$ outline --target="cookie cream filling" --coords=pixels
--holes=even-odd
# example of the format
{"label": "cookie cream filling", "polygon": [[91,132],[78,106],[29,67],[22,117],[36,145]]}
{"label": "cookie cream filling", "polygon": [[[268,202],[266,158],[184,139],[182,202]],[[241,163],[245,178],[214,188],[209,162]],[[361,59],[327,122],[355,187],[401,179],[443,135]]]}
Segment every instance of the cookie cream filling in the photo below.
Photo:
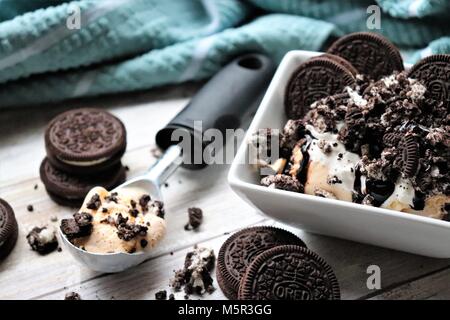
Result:
{"label": "cookie cream filling", "polygon": [[[306,128],[315,139],[310,144],[308,151],[310,161],[308,169],[307,180],[305,186],[305,193],[310,194],[315,194],[317,188],[331,192],[339,199],[348,201],[352,201],[352,192],[354,188],[355,174],[355,165],[359,162],[360,158],[358,154],[347,151],[344,145],[338,139],[338,135],[330,132],[320,133],[312,125],[306,125]],[[334,184],[329,182],[334,180]]]}
{"label": "cookie cream filling", "polygon": [[381,206],[382,208],[386,208],[395,210],[400,211],[405,211],[406,209],[410,209],[414,206],[413,201],[415,195],[415,191],[413,186],[409,179],[399,178],[397,182],[395,183],[395,187],[394,191]]}
{"label": "cookie cream filling", "polygon": [[103,163],[110,159],[109,157],[106,157],[95,160],[87,161],[72,161],[64,160],[58,157],[59,160],[64,163],[75,166],[86,167],[95,165]]}

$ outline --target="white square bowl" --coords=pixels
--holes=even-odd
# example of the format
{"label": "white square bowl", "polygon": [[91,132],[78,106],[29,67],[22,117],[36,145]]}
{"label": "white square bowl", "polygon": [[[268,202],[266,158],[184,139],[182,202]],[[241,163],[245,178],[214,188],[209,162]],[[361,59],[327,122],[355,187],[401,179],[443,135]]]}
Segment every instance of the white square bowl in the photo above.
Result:
{"label": "white square bowl", "polygon": [[379,208],[292,192],[264,187],[259,185],[260,178],[259,171],[248,163],[248,147],[247,142],[251,134],[259,129],[268,128],[282,129],[287,120],[284,109],[284,92],[291,75],[298,65],[313,56],[322,54],[318,52],[300,51],[291,51],[285,55],[265,95],[232,164],[228,177],[231,188],[242,198],[270,218],[307,231],[403,251],[426,256],[440,258],[450,258],[450,222]]}

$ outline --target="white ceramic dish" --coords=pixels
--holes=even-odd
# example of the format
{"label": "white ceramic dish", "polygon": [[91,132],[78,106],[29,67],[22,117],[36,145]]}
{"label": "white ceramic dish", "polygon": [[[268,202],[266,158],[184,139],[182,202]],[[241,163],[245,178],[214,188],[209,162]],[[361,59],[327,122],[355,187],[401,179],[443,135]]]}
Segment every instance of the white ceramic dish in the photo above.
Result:
{"label": "white ceramic dish", "polygon": [[309,58],[320,54],[319,52],[297,51],[290,51],[283,59],[248,130],[246,138],[240,147],[229,172],[228,180],[233,190],[241,197],[267,216],[284,223],[312,232],[379,246],[437,258],[450,258],[450,222],[379,208],[371,207],[353,203],[268,188],[259,185],[260,177],[257,170],[246,162],[248,151],[247,141],[251,133],[264,128],[282,128],[287,120],[284,110],[284,94],[286,85],[292,73],[298,65]]}

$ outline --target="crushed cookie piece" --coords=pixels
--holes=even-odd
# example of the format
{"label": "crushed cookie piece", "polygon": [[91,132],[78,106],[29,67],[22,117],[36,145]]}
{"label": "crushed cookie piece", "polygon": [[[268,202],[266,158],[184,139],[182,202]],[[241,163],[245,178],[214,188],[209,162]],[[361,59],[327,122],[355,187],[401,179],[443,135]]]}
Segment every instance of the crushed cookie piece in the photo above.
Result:
{"label": "crushed cookie piece", "polygon": [[162,290],[155,293],[155,299],[158,300],[167,300],[167,292],[166,290]]}
{"label": "crushed cookie piece", "polygon": [[325,198],[332,199],[337,199],[335,195],[331,192],[318,188],[317,187],[314,191],[314,195]]}
{"label": "crushed cookie piece", "polygon": [[98,194],[94,194],[91,199],[90,199],[86,205],[87,208],[93,210],[97,210],[101,205],[101,200],[99,195]]}
{"label": "crushed cookie piece", "polygon": [[33,212],[34,211],[34,207],[32,205],[28,205],[27,208],[27,209],[29,212]]}
{"label": "crushed cookie piece", "polygon": [[261,180],[261,184],[266,187],[273,188],[290,191],[297,192],[303,192],[304,188],[303,186],[297,179],[287,175],[281,174],[277,174],[279,175],[273,175],[265,177]]}
{"label": "crushed cookie piece", "polygon": [[85,227],[91,225],[93,220],[93,216],[91,214],[84,212],[78,212],[73,215],[74,219],[79,226],[81,227]]}
{"label": "crushed cookie piece", "polygon": [[151,200],[151,199],[150,195],[146,194],[143,194],[139,200],[139,204],[141,207],[144,213],[148,211],[148,204]]}
{"label": "crushed cookie piece", "polygon": [[116,192],[111,192],[109,196],[105,197],[105,199],[107,202],[111,202],[118,203],[118,193]]}
{"label": "crushed cookie piece", "polygon": [[58,242],[55,231],[50,229],[46,227],[38,228],[40,227],[35,227],[27,234],[26,238],[32,250],[37,252],[42,255],[45,255],[57,249],[58,245]]}
{"label": "crushed cookie piece", "polygon": [[139,212],[137,209],[130,209],[129,212],[130,215],[135,218],[138,216]]}
{"label": "crushed cookie piece", "polygon": [[200,208],[192,207],[193,208],[188,208],[188,214],[189,220],[185,227],[185,230],[189,230],[196,229],[202,224],[203,220],[203,212]]}
{"label": "crushed cookie piece", "polygon": [[70,292],[65,295],[65,299],[63,300],[82,300],[80,295],[78,293],[74,292]]}
{"label": "crushed cookie piece", "polygon": [[373,196],[369,194],[367,194],[363,199],[361,203],[364,205],[374,206],[374,204],[375,200]]}
{"label": "crushed cookie piece", "polygon": [[117,225],[117,234],[120,239],[125,241],[129,241],[133,239],[138,236],[143,236],[147,235],[148,227],[137,224],[122,223],[122,224]]}
{"label": "crushed cookie piece", "polygon": [[194,247],[194,250],[187,253],[185,259],[184,268],[176,271],[175,270],[174,277],[171,281],[171,286],[176,291],[180,291],[184,286],[184,291],[187,297],[192,294],[203,295],[205,292],[210,293],[214,291],[213,280],[210,274],[214,268],[215,262],[215,256],[213,250],[208,248]]}

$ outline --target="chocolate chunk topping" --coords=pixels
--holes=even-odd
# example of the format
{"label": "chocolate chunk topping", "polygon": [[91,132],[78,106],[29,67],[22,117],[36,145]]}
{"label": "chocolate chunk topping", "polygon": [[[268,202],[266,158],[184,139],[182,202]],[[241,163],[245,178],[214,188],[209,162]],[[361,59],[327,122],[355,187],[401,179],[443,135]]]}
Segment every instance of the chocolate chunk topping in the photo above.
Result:
{"label": "chocolate chunk topping", "polygon": [[118,193],[116,192],[111,192],[109,196],[105,197],[105,200],[108,202],[113,202],[118,203]]}
{"label": "chocolate chunk topping", "polygon": [[152,202],[152,208],[156,210],[156,215],[161,218],[164,219],[165,215],[164,203],[162,201],[156,200]]}
{"label": "chocolate chunk topping", "polygon": [[167,300],[167,292],[166,290],[162,290],[155,293],[155,299],[158,300]]}
{"label": "chocolate chunk topping", "polygon": [[286,155],[289,155],[290,151],[294,148],[295,144],[303,137],[305,133],[305,129],[303,120],[295,120],[289,119],[285,125],[281,136],[280,145],[285,151]]}
{"label": "chocolate chunk topping", "polygon": [[175,291],[180,291],[184,286],[184,290],[187,296],[194,294],[201,295],[205,292],[210,293],[214,291],[213,283],[213,279],[210,274],[214,268],[215,262],[215,256],[213,251],[209,249],[195,247],[194,250],[187,253],[184,264],[184,268],[179,270],[175,271],[174,278],[170,280],[171,285]]}
{"label": "chocolate chunk topping", "polygon": [[91,214],[84,212],[78,212],[73,215],[76,222],[80,227],[84,227],[88,226],[92,224],[93,217]]}
{"label": "chocolate chunk topping", "polygon": [[392,133],[388,133],[383,136],[383,144],[388,147],[393,147],[398,145],[402,138],[401,134],[390,132]]}
{"label": "chocolate chunk topping", "polygon": [[101,202],[100,196],[98,194],[94,194],[91,198],[86,205],[87,208],[92,210],[96,210],[100,207],[102,203]]}
{"label": "chocolate chunk topping", "polygon": [[28,242],[32,249],[42,255],[47,254],[57,249],[58,245],[56,234],[53,232],[51,238],[46,234],[44,237],[43,233],[49,233],[47,227],[40,228],[36,227],[30,231],[26,237]]}
{"label": "chocolate chunk topping", "polygon": [[278,175],[273,175],[265,177],[260,181],[262,185],[267,187],[279,189],[296,192],[302,192],[304,191],[304,187],[297,179],[287,175],[281,174],[276,174]]}
{"label": "chocolate chunk topping", "polygon": [[148,245],[148,241],[145,239],[141,239],[140,244],[142,248],[144,248]]}
{"label": "chocolate chunk topping", "polygon": [[124,217],[120,212],[117,216],[116,223],[116,225],[120,225],[128,222],[129,218],[128,217]]}
{"label": "chocolate chunk topping", "polygon": [[137,209],[131,209],[130,208],[129,213],[131,216],[136,218],[138,216],[139,212]]}
{"label": "chocolate chunk topping", "polygon": [[409,135],[404,137],[401,143],[402,153],[402,172],[405,177],[412,177],[417,171],[419,163],[419,152],[418,145],[415,140],[413,136]]}
{"label": "chocolate chunk topping", "polygon": [[63,300],[82,300],[80,295],[78,293],[74,292],[70,292],[65,295],[65,299]]}
{"label": "chocolate chunk topping", "polygon": [[323,189],[317,188],[314,191],[314,195],[325,198],[332,199],[337,199],[335,195],[331,192],[330,192]]}
{"label": "chocolate chunk topping", "polygon": [[66,237],[70,240],[83,237],[88,236],[92,233],[92,217],[90,214],[82,213],[75,213],[73,219],[62,219],[60,227],[62,232],[66,235]]}
{"label": "chocolate chunk topping", "polygon": [[146,194],[144,196],[143,194],[139,200],[139,204],[144,212],[148,211],[148,203],[149,203],[151,199],[150,195]]}
{"label": "chocolate chunk topping", "polygon": [[119,238],[125,241],[129,241],[133,239],[138,236],[143,236],[147,235],[148,227],[137,224],[124,223],[120,223],[122,224],[117,225],[117,234]]}
{"label": "chocolate chunk topping", "polygon": [[185,227],[186,230],[196,229],[202,224],[203,220],[203,213],[201,209],[199,208],[194,207],[192,208],[188,208],[188,213],[189,221],[187,225]]}

